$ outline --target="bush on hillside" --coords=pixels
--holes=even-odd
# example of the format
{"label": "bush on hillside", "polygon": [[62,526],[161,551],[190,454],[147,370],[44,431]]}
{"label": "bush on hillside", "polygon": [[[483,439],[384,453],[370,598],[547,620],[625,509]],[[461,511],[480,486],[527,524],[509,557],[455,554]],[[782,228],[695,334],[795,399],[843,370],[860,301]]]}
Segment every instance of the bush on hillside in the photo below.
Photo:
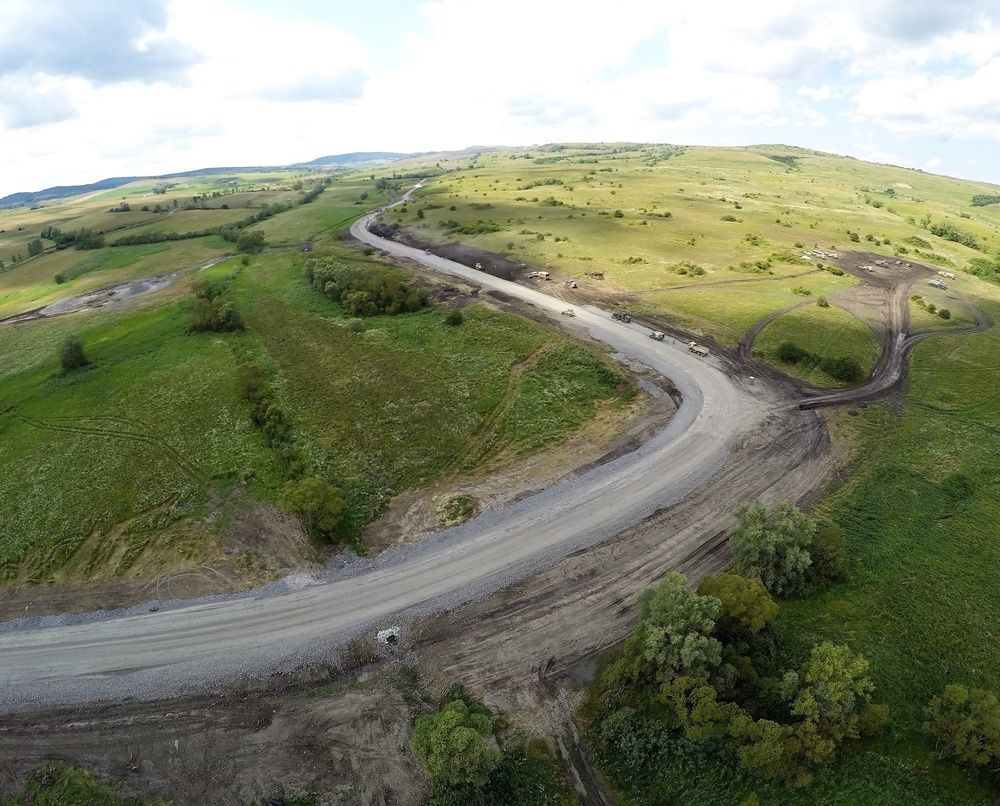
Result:
{"label": "bush on hillside", "polygon": [[333,301],[340,303],[348,314],[355,317],[385,314],[391,315],[419,310],[428,304],[430,297],[429,291],[410,282],[400,272],[387,268],[354,268],[329,258],[313,258],[306,262],[305,276],[312,286]]}
{"label": "bush on hillside", "polygon": [[82,339],[75,333],[64,338],[59,350],[59,357],[61,366],[64,374],[87,365],[89,362],[84,352]]}

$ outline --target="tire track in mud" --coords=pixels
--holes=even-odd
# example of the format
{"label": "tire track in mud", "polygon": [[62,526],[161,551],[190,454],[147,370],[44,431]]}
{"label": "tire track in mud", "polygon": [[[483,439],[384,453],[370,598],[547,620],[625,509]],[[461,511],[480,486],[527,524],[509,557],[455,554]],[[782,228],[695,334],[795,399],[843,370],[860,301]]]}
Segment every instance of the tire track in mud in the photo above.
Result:
{"label": "tire track in mud", "polygon": [[553,345],[546,343],[532,354],[512,367],[509,374],[506,387],[498,403],[474,431],[461,454],[450,463],[450,467],[456,474],[469,469],[464,466],[471,459],[481,459],[489,455],[492,448],[491,441],[500,435],[496,434],[497,426],[502,423],[516,401],[524,376],[536,363],[552,351]]}
{"label": "tire track in mud", "polygon": [[704,283],[655,289],[646,289],[639,291],[633,291],[629,294],[642,295],[693,290],[706,290],[732,284],[740,284],[770,282],[794,279],[822,272],[823,269],[814,268],[808,271],[781,276],[756,277],[747,279],[741,278],[721,281],[713,283]]}
{"label": "tire track in mud", "polygon": [[[986,315],[967,299],[958,297],[958,302],[975,321],[972,327],[952,330],[937,330],[916,334],[909,334],[909,296],[915,285],[925,278],[919,275],[896,279],[880,278],[882,287],[888,287],[885,327],[879,327],[845,306],[838,306],[871,330],[882,345],[882,354],[865,383],[857,386],[831,391],[785,376],[804,399],[798,405],[802,410],[871,400],[888,395],[902,387],[908,374],[908,356],[914,346],[925,339],[937,336],[968,335],[986,330],[993,324]],[[739,356],[749,361],[753,342],[764,328],[783,315],[811,302],[804,301],[768,315],[753,325],[738,343]],[[848,267],[849,273],[868,283],[870,278]],[[934,274],[933,270],[919,264],[912,264],[928,275]],[[771,372],[781,371],[766,365]]]}
{"label": "tire track in mud", "polygon": [[17,420],[39,430],[76,434],[111,439],[119,439],[146,444],[158,451],[194,481],[204,486],[210,482],[210,477],[163,440],[153,435],[147,427],[146,432],[121,429],[87,427],[78,423],[94,420],[106,420],[112,425],[120,423],[130,427],[143,424],[121,418],[103,415],[75,418],[77,417],[61,416],[38,419],[14,412],[12,416]]}

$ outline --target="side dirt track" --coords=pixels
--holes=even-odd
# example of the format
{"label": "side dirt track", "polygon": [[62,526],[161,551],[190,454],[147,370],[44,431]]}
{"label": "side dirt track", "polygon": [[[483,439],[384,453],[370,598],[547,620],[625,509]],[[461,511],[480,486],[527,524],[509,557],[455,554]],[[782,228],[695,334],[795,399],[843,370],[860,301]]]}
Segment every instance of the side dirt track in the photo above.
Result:
{"label": "side dirt track", "polygon": [[[321,651],[281,659],[291,661],[327,658],[340,624],[337,601],[350,590],[401,573],[427,598],[420,573],[448,558],[438,544],[458,537],[466,547],[478,540],[456,529],[422,542],[423,550],[391,564],[287,596],[229,602],[207,603],[139,617],[0,634],[0,676],[11,712],[0,720],[0,795],[10,791],[25,772],[52,755],[77,760],[142,791],[151,787],[181,802],[241,802],[313,786],[355,804],[420,804],[428,782],[407,750],[413,704],[385,679],[310,701],[288,694],[289,677],[263,681],[259,674],[275,664],[275,652],[317,643]],[[696,579],[726,564],[724,540],[735,504],[746,499],[810,501],[831,476],[833,462],[826,432],[816,412],[797,410],[798,396],[772,381],[749,388],[739,380],[750,368],[693,358],[674,344],[649,341],[643,328],[612,323],[607,314],[576,308],[576,317],[559,322],[586,330],[672,378],[685,399],[670,425],[644,448],[606,468],[637,464],[646,507],[633,508],[631,523],[621,517],[620,499],[637,491],[602,467],[566,486],[584,493],[567,502],[568,529],[545,518],[527,521],[523,538],[537,543],[560,531],[544,558],[496,581],[495,593],[437,603],[451,609],[415,608],[398,621],[405,628],[403,645],[385,653],[417,669],[431,691],[461,681],[514,718],[527,734],[556,736],[584,804],[607,802],[588,774],[585,749],[578,744],[572,720],[574,680],[588,679],[599,653],[621,640],[632,624],[637,593],[675,568]],[[398,255],[493,288],[493,278],[367,234],[363,222],[353,228],[356,237]],[[501,526],[502,542],[479,541],[465,558],[479,570],[490,562],[492,549],[511,567],[519,529],[500,515],[485,528]],[[509,284],[497,288],[558,314],[567,303]],[[262,626],[258,617],[281,601],[293,603],[290,615]],[[514,506],[514,515],[541,501],[547,516],[561,487]],[[264,657],[235,649],[241,641],[258,641]],[[126,698],[182,695],[162,702],[129,702]],[[101,692],[115,703],[86,705],[82,701]],[[367,616],[350,600],[347,611],[356,624]],[[220,683],[250,673],[250,681],[234,688]],[[220,692],[212,697],[192,693],[208,684]],[[225,611],[221,631],[210,626]],[[53,707],[58,701],[78,703],[70,708]]]}

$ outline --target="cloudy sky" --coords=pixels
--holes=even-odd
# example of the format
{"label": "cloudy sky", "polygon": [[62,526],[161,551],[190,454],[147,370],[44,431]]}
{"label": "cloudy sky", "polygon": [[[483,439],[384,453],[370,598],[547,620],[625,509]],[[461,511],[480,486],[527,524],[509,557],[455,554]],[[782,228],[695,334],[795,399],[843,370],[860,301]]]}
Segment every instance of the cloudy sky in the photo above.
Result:
{"label": "cloudy sky", "polygon": [[625,0],[599,4],[567,0],[181,0],[0,0],[0,195],[54,185],[87,183],[111,176],[157,174],[209,166],[283,164],[354,150],[428,151],[489,144],[526,145],[557,141],[633,141],[725,145],[784,143],[1000,184],[1000,5],[994,0]]}

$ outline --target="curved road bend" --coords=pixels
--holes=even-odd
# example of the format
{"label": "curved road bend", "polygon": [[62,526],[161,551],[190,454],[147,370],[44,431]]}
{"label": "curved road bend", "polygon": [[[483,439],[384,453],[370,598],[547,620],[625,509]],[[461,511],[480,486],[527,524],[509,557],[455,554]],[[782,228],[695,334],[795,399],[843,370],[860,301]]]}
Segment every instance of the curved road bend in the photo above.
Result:
{"label": "curved road bend", "polygon": [[[646,328],[616,322],[603,312],[578,308],[572,321],[616,350],[669,377],[683,395],[682,405],[665,428],[638,450],[537,495],[416,543],[351,565],[349,570],[331,573],[324,581],[280,594],[253,592],[244,596],[180,603],[157,612],[78,621],[53,619],[42,626],[29,622],[0,626],[0,710],[133,698],[154,699],[215,688],[246,675],[263,675],[329,656],[340,644],[366,630],[410,614],[435,612],[482,598],[541,569],[572,550],[601,542],[704,484],[721,465],[738,439],[761,423],[778,404],[764,400],[760,386],[751,390],[732,380],[713,362],[690,355],[679,342],[650,340]],[[358,239],[442,272],[463,277],[557,313],[567,308],[563,301],[403,245],[381,240],[367,231],[370,216],[351,227]]]}
{"label": "curved road bend", "polygon": [[887,319],[884,336],[880,340],[884,342],[883,352],[868,381],[860,386],[849,387],[834,391],[815,389],[804,390],[809,396],[798,404],[802,410],[869,400],[884,396],[901,387],[905,379],[908,367],[908,355],[914,346],[925,339],[936,336],[965,335],[980,332],[991,326],[990,320],[970,302],[963,300],[958,301],[974,319],[974,325],[968,328],[909,334],[909,296],[913,288],[921,278],[916,278],[912,282],[899,284],[891,291],[887,304]]}

